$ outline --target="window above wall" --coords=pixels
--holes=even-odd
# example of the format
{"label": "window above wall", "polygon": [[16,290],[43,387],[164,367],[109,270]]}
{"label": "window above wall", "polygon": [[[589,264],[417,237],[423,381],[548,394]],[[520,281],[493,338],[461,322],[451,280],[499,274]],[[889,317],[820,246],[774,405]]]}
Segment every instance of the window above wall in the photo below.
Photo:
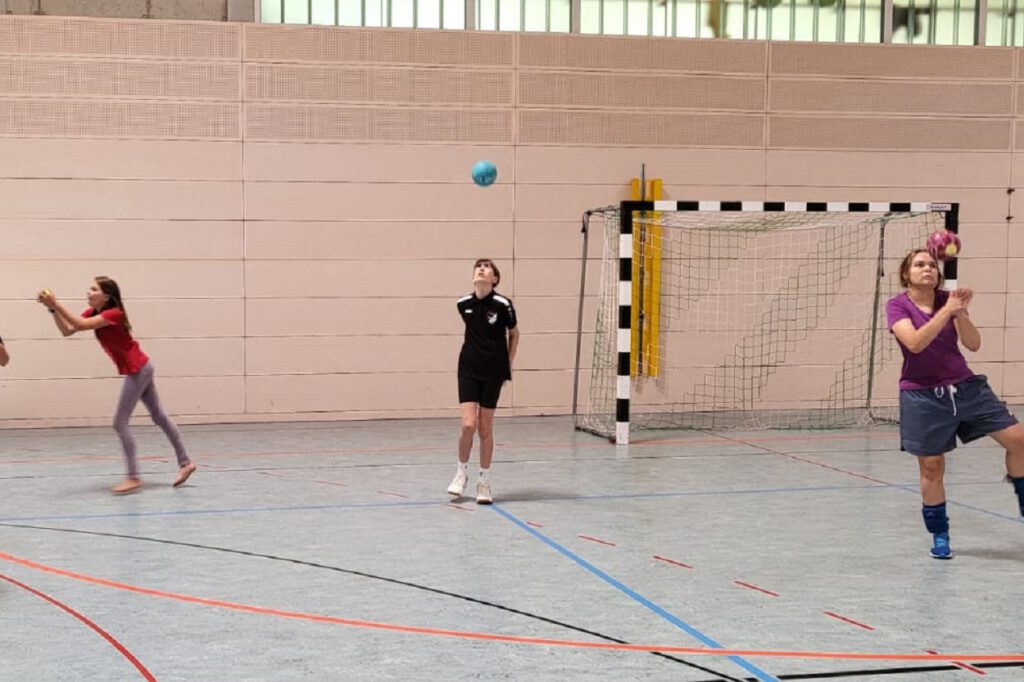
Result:
{"label": "window above wall", "polygon": [[1024,2],[1009,0],[257,0],[260,22],[361,27],[384,27],[498,31],[566,32],[594,34],[790,41],[962,45],[983,44],[1001,46],[1024,45]]}
{"label": "window above wall", "polygon": [[464,29],[466,25],[465,0],[259,0],[260,15],[259,20],[264,23],[278,23],[360,27],[385,27],[451,29]]}

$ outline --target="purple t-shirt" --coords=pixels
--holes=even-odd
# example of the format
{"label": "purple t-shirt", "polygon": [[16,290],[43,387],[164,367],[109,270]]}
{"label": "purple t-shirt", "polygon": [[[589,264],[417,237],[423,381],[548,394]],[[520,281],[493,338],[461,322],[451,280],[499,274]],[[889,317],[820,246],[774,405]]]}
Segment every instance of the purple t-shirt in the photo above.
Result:
{"label": "purple t-shirt", "polygon": [[[912,353],[897,339],[904,359],[900,383],[900,390],[928,389],[957,383],[973,376],[959,347],[958,337],[954,323],[951,318],[931,343],[919,353]],[[889,331],[899,320],[910,319],[915,329],[920,328],[932,319],[933,315],[924,312],[913,303],[905,291],[887,301],[886,310]],[[944,306],[949,296],[949,291],[937,290],[935,294],[934,312]]]}

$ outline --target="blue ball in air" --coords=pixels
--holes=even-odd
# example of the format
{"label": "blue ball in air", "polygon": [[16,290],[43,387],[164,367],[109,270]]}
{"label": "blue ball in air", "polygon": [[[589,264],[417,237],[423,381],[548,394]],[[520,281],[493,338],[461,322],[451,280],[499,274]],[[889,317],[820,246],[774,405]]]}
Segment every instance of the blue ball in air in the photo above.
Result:
{"label": "blue ball in air", "polygon": [[472,169],[472,176],[473,180],[478,186],[485,187],[494,183],[497,177],[497,169],[494,163],[490,161],[484,160],[476,162]]}

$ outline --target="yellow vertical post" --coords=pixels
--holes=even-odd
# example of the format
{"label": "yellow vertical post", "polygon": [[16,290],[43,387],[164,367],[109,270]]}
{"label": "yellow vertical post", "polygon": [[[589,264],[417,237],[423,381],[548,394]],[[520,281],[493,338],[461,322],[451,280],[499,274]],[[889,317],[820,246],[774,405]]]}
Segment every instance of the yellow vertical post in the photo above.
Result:
{"label": "yellow vertical post", "polygon": [[[660,305],[662,262],[662,227],[652,226],[646,230],[648,244],[645,250],[645,284],[646,288],[644,298],[645,307],[644,316],[646,329],[644,334],[645,356],[644,368],[646,376],[655,377],[659,376],[660,366]],[[663,192],[663,180],[659,178],[651,180],[648,195],[651,200],[661,200]],[[652,214],[657,218],[659,212]]]}

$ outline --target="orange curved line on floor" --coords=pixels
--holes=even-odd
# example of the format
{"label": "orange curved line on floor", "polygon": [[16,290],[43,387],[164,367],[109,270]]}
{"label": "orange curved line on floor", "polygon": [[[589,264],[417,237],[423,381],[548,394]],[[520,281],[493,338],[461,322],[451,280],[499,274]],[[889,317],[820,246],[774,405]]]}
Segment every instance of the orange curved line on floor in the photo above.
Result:
{"label": "orange curved line on floor", "polygon": [[885,654],[809,651],[722,649],[565,640],[465,631],[460,631],[342,618],[249,605],[150,589],[86,575],[46,565],[0,552],[0,559],[36,570],[80,581],[138,594],[244,612],[293,619],[404,633],[518,644],[588,649],[671,653],[706,656],[729,656],[796,659],[865,660],[880,661],[1019,662],[1024,664],[1024,654]]}

